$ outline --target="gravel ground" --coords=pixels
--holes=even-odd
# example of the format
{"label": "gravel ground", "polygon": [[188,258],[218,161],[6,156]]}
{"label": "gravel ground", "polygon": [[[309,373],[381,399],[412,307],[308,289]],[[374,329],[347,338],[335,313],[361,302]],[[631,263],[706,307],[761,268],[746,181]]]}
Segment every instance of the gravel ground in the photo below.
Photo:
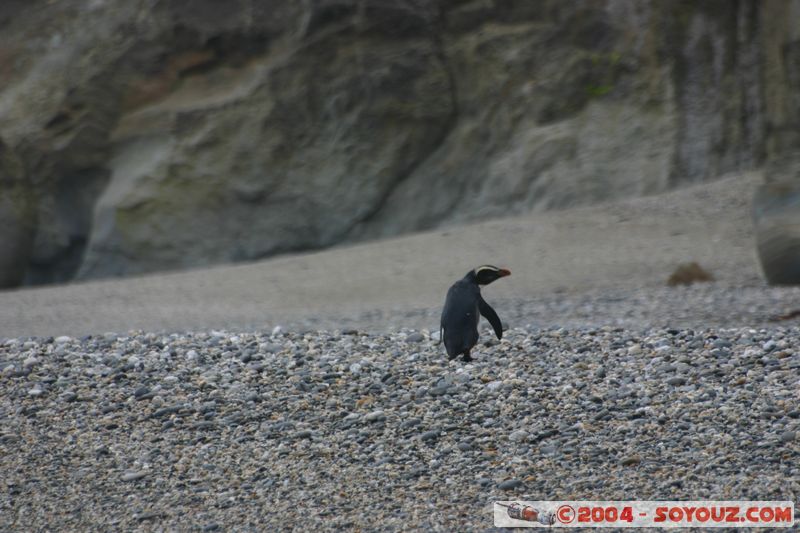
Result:
{"label": "gravel ground", "polygon": [[[0,472],[0,531],[77,530],[382,530],[479,531],[492,529],[491,501],[507,499],[765,499],[798,501],[800,490],[800,327],[769,322],[770,315],[787,310],[797,291],[756,288],[737,290],[711,286],[640,292],[637,298],[606,290],[580,296],[554,295],[532,304],[510,301],[492,302],[510,327],[501,342],[492,341],[485,329],[474,363],[450,362],[427,330],[366,333],[360,330],[109,334],[80,338],[17,338],[0,340]],[[670,328],[652,325],[684,307],[686,321],[734,323],[737,327]],[[429,318],[433,309],[410,315]]]}
{"label": "gravel ground", "polygon": [[[716,282],[673,287],[619,287],[580,291],[559,290],[523,298],[493,297],[494,285],[482,289],[484,296],[508,326],[532,328],[565,327],[575,328],[611,326],[639,329],[655,327],[674,328],[739,327],[773,327],[777,325],[800,324],[800,317],[785,321],[780,318],[800,309],[800,287],[768,287],[762,282],[737,286]],[[300,332],[309,332],[326,329],[355,329],[375,334],[405,328],[436,332],[442,307],[407,309],[389,307],[359,313],[311,314],[302,318],[270,323],[269,328],[278,326]],[[484,321],[481,325],[491,331],[488,323]]]}

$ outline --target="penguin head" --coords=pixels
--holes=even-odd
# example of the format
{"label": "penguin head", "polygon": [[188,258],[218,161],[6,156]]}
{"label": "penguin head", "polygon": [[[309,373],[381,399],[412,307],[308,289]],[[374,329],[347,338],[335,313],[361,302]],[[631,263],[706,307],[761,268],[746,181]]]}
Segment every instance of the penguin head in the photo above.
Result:
{"label": "penguin head", "polygon": [[478,285],[487,285],[500,278],[511,275],[511,270],[496,267],[492,265],[482,265],[474,269],[471,274],[473,275],[475,280]]}

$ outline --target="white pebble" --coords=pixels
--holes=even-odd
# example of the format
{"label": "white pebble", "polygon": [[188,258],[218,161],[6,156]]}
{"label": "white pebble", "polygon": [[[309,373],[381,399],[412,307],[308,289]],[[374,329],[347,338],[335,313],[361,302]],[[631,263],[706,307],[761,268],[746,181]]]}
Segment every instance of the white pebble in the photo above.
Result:
{"label": "white pebble", "polygon": [[384,411],[382,410],[377,410],[372,412],[371,412],[365,416],[365,420],[369,422],[375,421],[384,416]]}
{"label": "white pebble", "polygon": [[71,342],[72,338],[68,336],[59,336],[54,339],[57,344],[61,344]]}
{"label": "white pebble", "polygon": [[513,432],[509,435],[509,439],[513,442],[519,442],[523,441],[527,439],[528,435],[524,430],[518,430]]}
{"label": "white pebble", "polygon": [[487,388],[491,391],[495,391],[499,389],[503,384],[503,382],[501,381],[493,381],[487,384]]}
{"label": "white pebble", "polygon": [[186,359],[190,361],[196,360],[198,357],[198,353],[194,350],[189,350],[186,354]]}

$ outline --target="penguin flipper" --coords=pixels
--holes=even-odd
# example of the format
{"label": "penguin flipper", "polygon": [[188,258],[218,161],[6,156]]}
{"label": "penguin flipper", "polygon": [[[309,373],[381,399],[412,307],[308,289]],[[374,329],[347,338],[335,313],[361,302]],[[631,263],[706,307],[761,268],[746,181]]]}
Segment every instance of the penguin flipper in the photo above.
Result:
{"label": "penguin flipper", "polygon": [[487,319],[492,326],[496,335],[499,340],[502,339],[502,323],[494,309],[480,296],[478,302],[480,314]]}

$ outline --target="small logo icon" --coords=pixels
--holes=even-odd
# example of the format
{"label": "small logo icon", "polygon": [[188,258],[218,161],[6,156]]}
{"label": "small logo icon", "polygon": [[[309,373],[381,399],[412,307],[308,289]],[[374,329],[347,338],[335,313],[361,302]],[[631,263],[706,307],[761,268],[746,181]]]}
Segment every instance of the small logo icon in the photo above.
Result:
{"label": "small logo icon", "polygon": [[531,522],[537,522],[544,525],[552,525],[555,521],[553,514],[530,506],[524,506],[517,502],[514,502],[509,505],[498,503],[497,505],[506,508],[508,516],[513,519]]}

